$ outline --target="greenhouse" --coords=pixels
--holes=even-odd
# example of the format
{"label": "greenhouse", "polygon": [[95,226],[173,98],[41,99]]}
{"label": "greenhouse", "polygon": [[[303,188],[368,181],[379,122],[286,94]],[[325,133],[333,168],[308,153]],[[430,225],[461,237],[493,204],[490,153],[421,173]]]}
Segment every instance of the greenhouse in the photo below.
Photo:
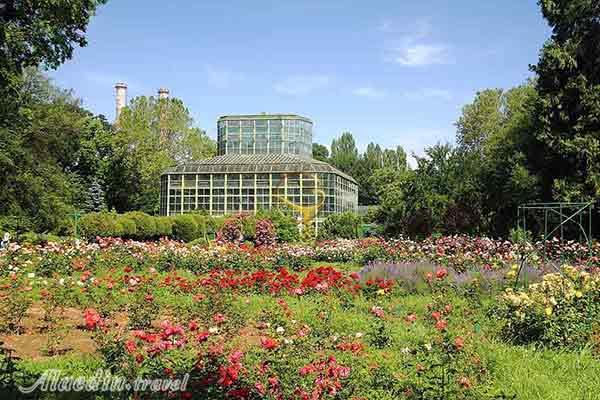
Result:
{"label": "greenhouse", "polygon": [[173,215],[202,210],[212,215],[224,215],[240,213],[254,213],[275,208],[287,209],[308,222],[313,219],[320,220],[330,214],[357,210],[357,185],[354,179],[324,162],[312,159],[312,122],[304,117],[289,115],[262,115],[229,116],[220,118],[218,122],[218,155],[213,158],[176,166],[166,171],[161,178],[160,215]]}

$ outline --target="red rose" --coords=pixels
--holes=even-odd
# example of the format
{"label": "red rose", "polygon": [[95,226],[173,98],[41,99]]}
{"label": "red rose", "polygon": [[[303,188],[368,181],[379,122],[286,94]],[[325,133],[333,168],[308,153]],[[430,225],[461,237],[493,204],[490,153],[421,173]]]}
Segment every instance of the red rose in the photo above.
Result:
{"label": "red rose", "polygon": [[273,350],[277,348],[278,347],[278,343],[277,340],[271,338],[265,337],[261,337],[260,341],[263,348],[267,349],[268,350]]}
{"label": "red rose", "polygon": [[464,340],[462,337],[458,336],[459,337],[456,337],[454,341],[454,345],[457,351],[461,351],[464,347]]}
{"label": "red rose", "polygon": [[87,330],[92,330],[102,325],[103,322],[102,319],[98,313],[95,309],[86,309],[84,312],[84,318]]}
{"label": "red rose", "polygon": [[435,324],[435,328],[440,331],[445,331],[447,327],[448,323],[444,320],[440,320]]}
{"label": "red rose", "polygon": [[408,323],[414,323],[417,319],[417,318],[416,314],[412,313],[413,314],[410,314],[405,317],[405,321]]}
{"label": "red rose", "polygon": [[445,278],[448,274],[448,272],[446,268],[441,268],[436,271],[436,278],[439,280],[441,280]]}
{"label": "red rose", "polygon": [[385,314],[383,309],[382,308],[377,306],[373,306],[371,309],[371,313],[377,317],[379,318],[383,318]]}

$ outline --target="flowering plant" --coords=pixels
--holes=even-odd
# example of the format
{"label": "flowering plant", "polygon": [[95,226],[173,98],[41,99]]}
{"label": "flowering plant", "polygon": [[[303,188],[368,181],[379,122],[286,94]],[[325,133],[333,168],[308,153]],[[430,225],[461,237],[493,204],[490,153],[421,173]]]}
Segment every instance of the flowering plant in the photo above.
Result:
{"label": "flowering plant", "polygon": [[497,311],[497,315],[503,322],[503,333],[509,339],[518,343],[536,343],[541,345],[575,347],[584,345],[593,333],[594,325],[600,316],[600,276],[569,266],[564,266],[560,272],[545,275],[541,282],[532,284],[527,288],[518,290],[508,289],[500,296],[500,306]]}

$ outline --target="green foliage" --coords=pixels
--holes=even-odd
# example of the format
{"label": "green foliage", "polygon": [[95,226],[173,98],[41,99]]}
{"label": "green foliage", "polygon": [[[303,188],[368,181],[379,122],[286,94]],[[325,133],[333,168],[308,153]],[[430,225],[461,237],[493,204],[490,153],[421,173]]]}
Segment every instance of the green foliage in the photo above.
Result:
{"label": "green foliage", "polygon": [[331,148],[331,155],[330,160],[333,165],[341,171],[346,173],[351,174],[355,165],[359,158],[358,153],[353,135],[349,132],[344,132],[339,138],[332,141]]}
{"label": "green foliage", "polygon": [[67,232],[70,225],[68,214],[83,207],[88,186],[98,176],[102,159],[99,155],[100,143],[107,134],[106,122],[100,117],[95,117],[80,107],[79,101],[66,92],[56,88],[36,70],[26,70],[21,80],[20,87],[22,99],[21,111],[28,119],[12,127],[0,127],[0,141],[7,144],[0,149],[0,182],[5,190],[0,193],[0,214],[16,217],[39,232],[52,231],[63,234]]}
{"label": "green foliage", "polygon": [[123,226],[120,222],[116,213],[104,212],[100,212],[98,213],[88,213],[83,215],[79,221],[81,233],[85,238],[106,237],[113,237],[122,236],[124,232],[123,230]]}
{"label": "green foliage", "polygon": [[32,300],[27,291],[23,290],[23,282],[12,279],[10,283],[1,289],[0,294],[0,332],[4,333],[15,332],[19,333],[23,330],[22,321],[27,316],[27,311],[32,304]]}
{"label": "green foliage", "polygon": [[317,143],[313,143],[312,146],[312,157],[317,160],[325,162],[328,162],[329,156],[329,151],[326,146]]}
{"label": "green foliage", "polygon": [[298,227],[298,223],[292,215],[280,209],[269,210],[271,211],[262,210],[257,214],[257,218],[270,220],[273,224],[277,233],[277,240],[281,242],[298,242],[300,239],[300,233]]}
{"label": "green foliage", "polygon": [[86,212],[97,212],[101,211],[106,210],[105,194],[104,190],[100,184],[98,179],[93,179],[91,184],[88,188],[86,198],[85,198],[83,207]]}
{"label": "green foliage", "polygon": [[541,284],[532,284],[529,288],[516,291],[509,289],[501,296],[500,301],[495,313],[502,322],[502,334],[510,341],[520,344],[535,344],[541,346],[575,348],[579,348],[588,344],[594,332],[598,330],[597,322],[600,315],[600,281],[597,276],[584,272],[579,271],[572,267],[564,267],[560,273],[546,274]]}
{"label": "green foliage", "polygon": [[380,200],[377,189],[381,186],[376,185],[376,181],[372,179],[372,176],[380,171],[392,171],[395,173],[400,173],[408,168],[407,165],[406,154],[400,145],[395,149],[383,149],[377,144],[370,142],[365,151],[360,157],[354,168],[352,175],[357,181],[359,185],[359,204],[366,205],[370,205],[377,204]]}
{"label": "green foliage", "polygon": [[173,222],[172,218],[166,217],[155,217],[156,231],[157,237],[170,237],[173,233]]}
{"label": "green foliage", "polygon": [[199,238],[199,232],[198,225],[194,216],[187,214],[182,214],[184,215],[179,215],[172,218],[173,223],[172,230],[174,239],[180,240],[188,242],[192,241],[195,239]]}
{"label": "green foliage", "polygon": [[[137,225],[135,220],[126,215],[116,215],[112,214],[107,218],[116,218],[116,222],[121,232],[120,236],[127,238],[131,238],[146,239],[149,237],[143,237],[138,231]],[[143,231],[144,227],[143,228],[139,231]]]}
{"label": "green foliage", "polygon": [[129,105],[122,110],[116,129],[109,143],[111,152],[106,171],[107,194],[109,206],[120,212],[132,210],[137,210],[152,214],[158,213],[159,189],[159,179],[165,169],[175,164],[196,160],[212,156],[215,151],[214,142],[201,130],[193,126],[194,123],[189,111],[181,100],[173,98],[165,99],[142,96],[133,99]]}
{"label": "green foliage", "polygon": [[358,215],[350,212],[345,212],[338,214],[330,214],[320,225],[318,235],[320,240],[341,238],[348,239],[352,239],[360,237],[360,228],[362,221]]}
{"label": "green foliage", "polygon": [[77,0],[73,2],[43,3],[11,2],[3,4],[0,28],[0,113],[0,185],[3,189],[0,193],[0,215],[17,217],[40,233],[51,230],[64,233],[68,225],[66,215],[72,211],[87,175],[83,170],[90,159],[81,154],[85,143],[97,134],[102,125],[88,112],[82,109],[69,93],[57,89],[35,69],[42,65],[55,68],[72,56],[75,46],[86,46],[85,31],[90,18],[103,0],[85,1]]}
{"label": "green foliage", "polygon": [[598,118],[600,111],[600,27],[600,8],[596,2],[587,0],[539,0],[542,12],[552,29],[551,39],[543,46],[538,64],[531,68],[537,74],[536,87],[539,96],[535,104],[535,113],[536,137],[539,141],[539,149],[544,161],[540,168],[545,176],[543,190],[547,193],[551,192],[554,199],[566,201],[578,201],[597,198],[600,193],[600,122]]}
{"label": "green foliage", "polygon": [[134,223],[135,227],[135,231],[131,237],[137,239],[147,239],[157,237],[158,235],[156,223],[156,218],[146,214],[138,211],[123,213],[123,217],[130,220]]}

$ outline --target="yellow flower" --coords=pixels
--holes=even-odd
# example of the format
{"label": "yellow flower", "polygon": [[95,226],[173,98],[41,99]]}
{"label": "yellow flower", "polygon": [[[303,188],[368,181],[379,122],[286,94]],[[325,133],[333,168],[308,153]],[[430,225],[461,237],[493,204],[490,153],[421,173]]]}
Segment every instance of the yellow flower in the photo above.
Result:
{"label": "yellow flower", "polygon": [[545,312],[547,316],[551,316],[553,312],[553,311],[552,307],[546,307],[545,310]]}
{"label": "yellow flower", "polygon": [[379,289],[376,293],[379,295],[383,295],[385,294],[385,290],[383,289]]}
{"label": "yellow flower", "polygon": [[583,297],[583,293],[580,291],[576,291],[575,294],[576,297],[579,298]]}

